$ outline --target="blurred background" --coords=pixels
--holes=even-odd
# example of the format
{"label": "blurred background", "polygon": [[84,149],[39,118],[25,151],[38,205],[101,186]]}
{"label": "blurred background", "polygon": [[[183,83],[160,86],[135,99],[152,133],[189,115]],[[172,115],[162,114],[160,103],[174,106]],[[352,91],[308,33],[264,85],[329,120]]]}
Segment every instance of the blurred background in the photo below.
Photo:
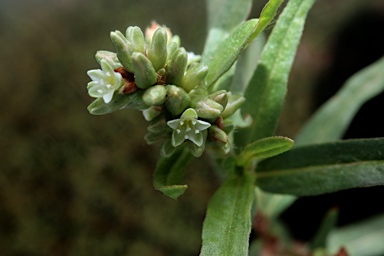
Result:
{"label": "blurred background", "polygon": [[[189,186],[187,193],[175,202],[152,188],[152,175],[158,156],[156,146],[147,146],[144,140],[147,125],[140,112],[126,110],[103,116],[91,116],[86,108],[93,100],[87,95],[86,86],[90,79],[86,76],[86,70],[99,68],[93,56],[97,50],[114,50],[109,38],[110,31],[119,30],[124,31],[130,25],[136,25],[144,29],[154,20],[171,28],[172,32],[179,35],[185,48],[196,53],[202,52],[206,31],[205,0],[186,0],[182,1],[168,0],[91,0],[0,0],[0,7],[0,128],[0,254],[16,256],[53,255],[197,255],[199,251],[201,227],[208,201],[220,182],[209,166],[207,156],[193,162],[184,179]],[[294,137],[310,114],[337,90],[349,76],[378,59],[384,54],[384,4],[382,0],[323,0],[317,2],[310,13],[291,76],[286,104],[278,131],[279,135]],[[363,200],[362,190],[371,197],[384,192],[380,187],[299,199],[282,217],[296,238],[304,241],[310,238],[327,209],[335,205],[340,207],[340,226],[384,211],[383,206],[370,205],[368,200]],[[362,107],[345,138],[384,136],[384,131],[376,116],[382,113],[384,98],[382,94]],[[257,18],[265,1],[255,1],[251,16]],[[359,214],[348,209],[357,198],[362,198]],[[296,222],[309,214],[313,217],[301,226]]]}

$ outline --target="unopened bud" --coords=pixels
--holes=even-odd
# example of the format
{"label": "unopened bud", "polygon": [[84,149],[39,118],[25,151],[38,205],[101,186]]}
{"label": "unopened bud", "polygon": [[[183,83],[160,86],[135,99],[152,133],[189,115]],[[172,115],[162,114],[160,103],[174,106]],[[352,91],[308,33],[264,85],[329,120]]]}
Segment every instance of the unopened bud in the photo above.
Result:
{"label": "unopened bud", "polygon": [[208,72],[208,67],[205,65],[201,63],[194,63],[189,67],[184,76],[180,84],[181,88],[182,87],[188,92],[192,90],[195,87],[201,82],[203,81],[206,76]]}
{"label": "unopened bud", "polygon": [[165,29],[161,27],[159,27],[156,31],[153,36],[152,41],[148,50],[147,55],[150,61],[152,62],[153,66],[156,71],[164,67],[165,64],[167,59],[167,33]]}
{"label": "unopened bud", "polygon": [[142,111],[144,117],[146,121],[151,121],[160,114],[161,114],[162,108],[158,106],[152,106]]}
{"label": "unopened bud", "polygon": [[234,94],[228,93],[229,95],[228,102],[222,114],[222,118],[226,118],[230,116],[240,108],[245,101],[245,99],[243,96]]}
{"label": "unopened bud", "polygon": [[126,33],[126,37],[132,44],[132,51],[135,52],[139,52],[144,53],[145,48],[145,44],[144,35],[142,31],[139,27],[135,26],[131,26],[127,28]]}
{"label": "unopened bud", "polygon": [[212,149],[221,154],[225,154],[229,153],[230,149],[229,139],[227,134],[221,129],[215,125],[212,125],[209,129],[209,141],[210,139]]}
{"label": "unopened bud", "polygon": [[190,105],[191,101],[190,97],[187,92],[186,92],[181,88],[177,86],[173,85],[168,85],[166,86],[167,90],[167,98],[165,102],[165,104],[167,108],[171,113],[172,114],[176,116],[179,115]]}
{"label": "unopened bud", "polygon": [[117,54],[117,58],[118,58],[120,62],[128,72],[133,72],[132,59],[131,54],[132,56],[132,45],[124,36],[120,31],[114,31],[116,32],[111,32],[110,36],[113,44],[115,48]]}
{"label": "unopened bud", "polygon": [[223,106],[223,108],[224,110],[228,102],[228,95],[227,91],[223,90],[221,90],[209,95],[208,98],[209,98],[213,100]]}
{"label": "unopened bud", "polygon": [[135,79],[136,86],[142,89],[145,89],[153,85],[157,82],[157,74],[152,65],[151,61],[143,54],[138,52],[134,52],[132,55],[132,59],[133,71]]}
{"label": "unopened bud", "polygon": [[119,61],[117,57],[117,54],[113,52],[101,50],[98,50],[95,56],[97,62],[101,65],[101,60],[106,60],[110,66],[114,69],[121,67],[122,64]]}
{"label": "unopened bud", "polygon": [[160,105],[164,103],[166,99],[167,90],[166,90],[165,86],[161,85],[155,85],[146,89],[143,95],[143,100],[146,105],[152,106],[156,106]]}
{"label": "unopened bud", "polygon": [[180,85],[181,82],[185,72],[188,61],[188,56],[186,50],[183,48],[178,48],[173,54],[166,66],[166,75],[167,83],[171,84]]}
{"label": "unopened bud", "polygon": [[199,117],[202,118],[210,119],[214,119],[220,116],[222,111],[223,111],[223,106],[220,104],[211,99],[207,98],[204,99],[199,101],[193,104],[192,105],[192,106],[196,111]]}

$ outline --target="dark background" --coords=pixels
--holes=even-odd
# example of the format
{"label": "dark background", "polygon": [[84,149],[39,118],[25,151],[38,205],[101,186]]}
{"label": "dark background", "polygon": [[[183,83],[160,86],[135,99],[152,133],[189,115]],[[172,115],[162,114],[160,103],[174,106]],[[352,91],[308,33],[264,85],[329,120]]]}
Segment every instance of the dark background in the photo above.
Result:
{"label": "dark background", "polygon": [[[204,156],[190,166],[185,179],[190,188],[177,202],[167,198],[152,188],[152,173],[158,157],[156,146],[147,146],[143,138],[146,132],[146,123],[138,111],[122,111],[104,116],[91,116],[85,108],[92,100],[87,94],[86,85],[89,81],[85,71],[98,67],[93,55],[98,50],[113,50],[109,37],[110,30],[124,30],[130,25],[136,25],[144,29],[154,20],[169,27],[181,37],[182,45],[189,51],[202,52],[206,32],[205,1],[185,0],[138,1],[72,0],[0,0],[0,241],[1,255],[185,255],[197,255],[199,251],[201,227],[208,201],[220,182],[210,168],[208,159]],[[316,3],[309,15],[308,21],[291,76],[286,106],[283,112],[278,134],[293,137],[313,110],[335,92],[350,75],[384,55],[383,33],[384,5],[380,0],[361,1],[357,0],[323,0]],[[383,207],[370,203],[364,195],[381,197],[384,191],[380,188],[341,192],[330,195],[300,199],[282,216],[296,239],[309,240],[327,208],[338,205],[342,214],[338,225],[344,225],[356,220],[384,211]],[[346,138],[384,136],[384,131],[378,118],[382,113],[383,95],[365,105],[346,134]],[[253,8],[252,17],[258,17],[264,1],[258,1]],[[304,217],[309,221],[297,224]]]}

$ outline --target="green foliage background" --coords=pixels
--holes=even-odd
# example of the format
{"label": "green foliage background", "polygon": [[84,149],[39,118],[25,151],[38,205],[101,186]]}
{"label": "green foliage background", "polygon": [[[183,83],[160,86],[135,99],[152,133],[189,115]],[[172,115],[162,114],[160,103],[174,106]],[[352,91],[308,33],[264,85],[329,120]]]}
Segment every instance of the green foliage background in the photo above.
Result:
{"label": "green foliage background", "polygon": [[[123,0],[110,1],[40,0],[2,0],[0,4],[0,178],[0,247],[3,255],[197,255],[200,248],[202,223],[208,200],[220,183],[215,174],[207,167],[209,160],[203,157],[201,161],[195,161],[189,170],[186,178],[190,187],[184,196],[177,201],[171,200],[152,188],[152,173],[158,158],[157,148],[145,144],[144,137],[146,124],[140,113],[133,111],[123,111],[104,116],[91,116],[85,107],[93,100],[87,96],[86,85],[89,80],[85,73],[89,69],[98,68],[93,56],[97,50],[114,50],[109,38],[109,32],[117,29],[124,31],[128,25],[137,25],[144,29],[153,20],[166,25],[181,37],[182,44],[189,51],[201,53],[206,33],[205,26],[206,20],[205,1],[186,0],[182,1],[166,0],[141,1]],[[379,1],[346,0],[342,1],[324,0],[318,2],[311,11],[291,77],[290,88],[279,134],[292,137],[312,110],[311,95],[316,77],[327,65],[332,38],[339,25],[363,8],[373,8],[380,6]],[[251,17],[257,17],[265,1],[256,1]]]}

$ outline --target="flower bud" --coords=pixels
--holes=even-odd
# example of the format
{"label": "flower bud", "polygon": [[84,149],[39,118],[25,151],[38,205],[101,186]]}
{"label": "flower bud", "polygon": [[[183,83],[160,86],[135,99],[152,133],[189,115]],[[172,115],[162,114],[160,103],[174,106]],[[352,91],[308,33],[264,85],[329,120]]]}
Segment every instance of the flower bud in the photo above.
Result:
{"label": "flower bud", "polygon": [[166,99],[167,90],[166,90],[165,86],[161,85],[155,85],[146,89],[143,95],[143,100],[146,105],[152,106],[156,106],[160,105],[164,103]]}
{"label": "flower bud", "polygon": [[170,42],[167,47],[167,62],[169,61],[172,56],[179,47],[179,45],[175,42]]}
{"label": "flower bud", "polygon": [[180,84],[181,87],[188,92],[192,90],[195,87],[201,82],[203,81],[206,76],[208,72],[208,67],[205,65],[201,63],[194,63],[189,67],[184,76]]}
{"label": "flower bud", "polygon": [[128,72],[133,72],[132,59],[131,55],[133,51],[132,50],[132,45],[124,36],[120,31],[114,31],[116,32],[111,32],[110,36],[113,44],[115,48],[117,54],[117,58],[118,58],[120,62]]}
{"label": "flower bud", "polygon": [[160,114],[161,114],[162,108],[163,107],[156,106],[152,106],[142,111],[144,117],[146,121],[151,121]]}
{"label": "flower bud", "polygon": [[215,125],[213,125],[208,129],[209,131],[209,137],[211,144],[212,149],[213,149],[218,153],[222,154],[226,154],[229,153],[230,149],[229,139],[227,134],[221,129]]}
{"label": "flower bud", "polygon": [[244,102],[245,102],[245,98],[243,96],[239,95],[232,95],[229,91],[228,96],[229,96],[228,100],[228,103],[225,108],[222,114],[222,118],[226,118],[230,116],[239,109]]}
{"label": "flower bud", "polygon": [[135,79],[136,86],[142,89],[145,89],[153,85],[157,82],[157,74],[152,65],[151,61],[143,54],[138,52],[134,52],[132,55],[132,61],[133,71]]}
{"label": "flower bud", "polygon": [[183,48],[178,48],[171,57],[166,67],[166,74],[167,82],[168,84],[172,84],[179,85],[180,84],[185,72],[186,67],[188,62],[188,56],[186,50]]}
{"label": "flower bud", "polygon": [[165,104],[170,113],[176,116],[179,115],[190,105],[191,101],[190,97],[187,92],[186,92],[180,87],[173,85],[168,85],[166,86],[167,92],[167,98],[165,102]]}
{"label": "flower bud", "polygon": [[122,65],[119,61],[117,57],[117,54],[113,52],[101,50],[98,50],[95,56],[97,62],[101,65],[101,60],[106,60],[113,69],[115,69],[121,67]]}
{"label": "flower bud", "polygon": [[145,44],[144,35],[142,31],[139,27],[135,26],[131,26],[127,28],[126,33],[126,37],[132,44],[132,51],[135,52],[139,52],[144,53],[145,48]]}
{"label": "flower bud", "polygon": [[228,102],[228,95],[227,91],[223,90],[221,90],[209,95],[208,98],[209,98],[213,100],[223,106],[223,108],[224,110]]}
{"label": "flower bud", "polygon": [[167,139],[161,144],[160,149],[160,155],[164,157],[170,157],[176,150],[176,149],[172,144],[171,139]]}
{"label": "flower bud", "polygon": [[165,64],[167,59],[167,33],[164,28],[160,27],[159,27],[154,34],[150,45],[148,50],[147,55],[149,59],[152,63],[154,68],[156,71],[164,67]]}
{"label": "flower bud", "polygon": [[199,117],[202,118],[208,119],[212,119],[216,118],[220,116],[222,111],[223,111],[223,106],[220,104],[211,99],[207,98],[204,99],[199,101],[191,105],[197,112]]}

